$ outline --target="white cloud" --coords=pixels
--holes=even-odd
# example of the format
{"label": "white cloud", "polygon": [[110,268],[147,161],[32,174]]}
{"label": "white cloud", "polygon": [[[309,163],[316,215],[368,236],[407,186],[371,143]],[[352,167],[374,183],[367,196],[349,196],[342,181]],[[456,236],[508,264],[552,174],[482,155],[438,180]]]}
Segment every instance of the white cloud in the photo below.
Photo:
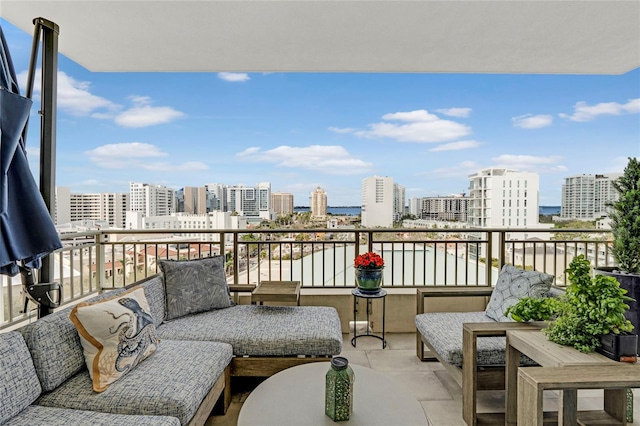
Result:
{"label": "white cloud", "polygon": [[131,108],[115,116],[114,121],[117,124],[124,127],[130,127],[134,128],[145,127],[171,122],[175,119],[183,117],[185,114],[170,107],[153,107],[148,105],[144,105]]}
{"label": "white cloud", "polygon": [[544,115],[542,114],[538,115],[526,114],[511,118],[514,126],[526,129],[535,129],[545,127],[551,125],[553,121],[553,117],[550,115]]}
{"label": "white cloud", "polygon": [[[115,103],[105,98],[90,93],[91,83],[86,81],[79,81],[62,71],[58,71],[57,105],[60,110],[75,116],[90,116],[97,119],[104,119],[113,120],[117,124],[124,127],[145,127],[165,123],[184,116],[185,114],[170,107],[151,107],[151,97],[145,96],[133,95],[129,97],[135,107],[123,111],[123,106]],[[39,99],[41,92],[41,70],[37,69],[34,81],[34,99]],[[26,85],[27,71],[23,71],[17,76],[21,85]]]}
{"label": "white cloud", "polygon": [[328,130],[333,132],[336,133],[342,134],[353,133],[357,131],[357,129],[353,128],[345,128],[329,127]]}
{"label": "white cloud", "polygon": [[436,111],[448,116],[464,118],[468,117],[472,111],[472,109],[471,108],[453,107],[455,108],[441,109],[437,109]]}
{"label": "white cloud", "polygon": [[111,169],[122,169],[135,168],[153,171],[159,171],[166,172],[207,170],[208,166],[202,162],[194,161],[181,163],[177,163],[150,161],[149,158],[168,157],[167,153],[162,151],[154,145],[146,143],[133,142],[131,143],[125,143],[109,144],[98,147],[84,153],[89,156],[90,161],[101,167]]}
{"label": "white cloud", "polygon": [[314,145],[306,147],[302,147],[280,146],[271,150],[263,151],[256,148],[250,148],[237,154],[238,157],[257,162],[273,163],[281,167],[299,168],[316,171],[328,174],[339,175],[347,175],[363,173],[371,170],[372,164],[353,157],[347,150],[340,146],[327,146]]}
{"label": "white cloud", "polygon": [[225,81],[232,82],[244,82],[250,80],[249,74],[245,73],[240,73],[224,72],[220,72],[217,74],[218,78],[219,78]]}
{"label": "white cloud", "polygon": [[478,163],[471,161],[465,161],[451,167],[444,167],[435,169],[425,174],[431,175],[435,177],[446,178],[452,177],[456,178],[465,177],[478,171],[483,168]]}
{"label": "white cloud", "polygon": [[[117,111],[120,106],[102,97],[95,95],[90,92],[90,82],[76,80],[62,71],[58,71],[57,101],[57,105],[59,109],[75,116],[86,116],[97,110]],[[41,94],[41,69],[37,69],[34,81],[34,98],[39,98]],[[22,87],[26,87],[27,71],[23,71],[18,75],[18,79]]]}
{"label": "white cloud", "polygon": [[[365,138],[387,138],[402,142],[430,143],[447,141],[463,137],[471,133],[471,129],[467,126],[457,122],[443,119],[425,110],[414,110],[414,111],[390,113],[384,115],[382,118],[385,122],[374,123],[369,125],[367,130],[356,130],[352,132],[356,135]],[[400,124],[388,121],[399,121],[404,122]]]}
{"label": "white cloud", "polygon": [[542,156],[520,155],[505,154],[491,159],[495,163],[493,167],[513,169],[521,171],[544,172],[563,172],[567,171],[567,167],[562,165],[556,164],[563,158],[559,156]]}
{"label": "white cloud", "polygon": [[616,115],[640,113],[640,98],[629,99],[628,102],[624,104],[613,102],[599,103],[595,105],[589,105],[583,101],[577,102],[574,106],[574,111],[571,115],[563,113],[559,114],[560,117],[573,121],[580,122],[585,122],[594,120],[600,115]]}
{"label": "white cloud", "polygon": [[455,151],[473,148],[480,146],[480,142],[473,140],[464,140],[466,141],[461,141],[443,144],[430,149],[429,151],[433,152],[448,151]]}

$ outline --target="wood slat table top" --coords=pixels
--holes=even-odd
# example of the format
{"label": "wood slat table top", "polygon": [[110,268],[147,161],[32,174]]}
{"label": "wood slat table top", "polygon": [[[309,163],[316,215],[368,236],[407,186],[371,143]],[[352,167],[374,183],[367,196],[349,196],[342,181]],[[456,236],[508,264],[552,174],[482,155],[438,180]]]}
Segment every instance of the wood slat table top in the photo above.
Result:
{"label": "wood slat table top", "polygon": [[301,285],[299,281],[262,281],[252,293],[252,303],[259,302],[297,302],[299,299]]}
{"label": "wood slat table top", "polygon": [[564,346],[550,341],[542,331],[531,331],[509,330],[507,334],[509,345],[531,358],[542,366],[557,367],[588,365],[605,365],[610,364],[619,365],[619,363],[596,352],[588,353],[583,353],[569,346]]}

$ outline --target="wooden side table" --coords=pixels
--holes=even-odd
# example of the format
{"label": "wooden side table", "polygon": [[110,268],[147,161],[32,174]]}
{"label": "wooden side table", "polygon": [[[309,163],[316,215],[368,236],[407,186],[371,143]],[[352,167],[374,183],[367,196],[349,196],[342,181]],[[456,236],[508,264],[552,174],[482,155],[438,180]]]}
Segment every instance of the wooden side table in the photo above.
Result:
{"label": "wooden side table", "polygon": [[[588,353],[582,353],[571,347],[557,344],[548,340],[542,331],[514,331],[507,331],[506,390],[506,424],[517,424],[518,402],[518,371],[521,353],[527,356],[543,367],[574,367],[611,366],[620,368],[625,366],[596,352]],[[559,400],[558,421],[562,424],[576,424],[575,402],[577,390],[568,388],[566,391],[562,391]],[[615,415],[616,407],[624,403],[625,392],[606,388],[604,392],[605,412]]]}
{"label": "wooden side table", "polygon": [[563,390],[564,424],[577,424],[577,389],[604,389],[609,392],[609,401],[605,400],[605,413],[599,412],[589,412],[589,418],[581,420],[579,424],[626,425],[626,389],[640,387],[640,366],[632,365],[602,365],[602,366],[558,367],[519,367],[518,372],[518,410],[517,422],[518,426],[543,426],[543,391],[548,390]]}
{"label": "wooden side table", "polygon": [[299,307],[300,303],[300,281],[262,281],[252,293],[251,298],[251,304],[262,304],[265,302],[295,302]]}
{"label": "wooden side table", "polygon": [[504,368],[497,367],[496,369],[484,368],[480,372],[477,363],[477,340],[481,337],[506,336],[508,330],[528,330],[532,331],[539,330],[545,326],[542,322],[528,322],[524,323],[514,322],[485,322],[481,323],[463,323],[463,348],[462,389],[463,419],[470,426],[474,426],[478,424],[504,424],[505,415],[501,413],[477,413],[477,390],[504,389]]}

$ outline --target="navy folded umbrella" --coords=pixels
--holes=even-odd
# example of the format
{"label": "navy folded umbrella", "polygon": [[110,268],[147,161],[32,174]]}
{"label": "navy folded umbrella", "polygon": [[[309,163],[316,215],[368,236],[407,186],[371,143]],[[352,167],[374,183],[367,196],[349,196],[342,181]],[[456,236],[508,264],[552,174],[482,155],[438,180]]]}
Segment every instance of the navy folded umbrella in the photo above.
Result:
{"label": "navy folded umbrella", "polygon": [[15,72],[4,35],[0,26],[0,211],[0,274],[15,276],[19,271],[18,263],[31,268],[39,268],[43,257],[62,246],[53,222],[29,167],[26,154],[25,143],[22,137],[23,131],[27,123],[32,103],[30,99],[20,96]]}

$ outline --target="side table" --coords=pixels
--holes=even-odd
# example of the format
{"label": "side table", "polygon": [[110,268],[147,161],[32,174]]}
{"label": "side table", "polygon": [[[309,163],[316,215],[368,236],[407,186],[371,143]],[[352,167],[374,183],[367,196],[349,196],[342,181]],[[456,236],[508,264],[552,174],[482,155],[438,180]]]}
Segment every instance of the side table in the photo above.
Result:
{"label": "side table", "polygon": [[[352,289],[352,294],[354,297],[353,307],[354,321],[353,332],[354,336],[351,340],[352,346],[356,347],[356,342],[357,338],[367,336],[374,337],[381,340],[383,350],[386,346],[385,333],[385,323],[386,299],[387,291],[382,289],[375,293],[369,293],[361,292],[358,288]],[[382,299],[382,335],[380,336],[369,332],[369,324],[371,305],[373,299]],[[365,305],[367,328],[365,334],[358,335],[356,329],[356,325],[358,309],[358,299],[363,299],[366,301]]]}
{"label": "side table", "polygon": [[263,304],[263,302],[295,302],[299,307],[300,303],[300,281],[262,281],[255,290],[253,290],[251,297],[251,304]]}

